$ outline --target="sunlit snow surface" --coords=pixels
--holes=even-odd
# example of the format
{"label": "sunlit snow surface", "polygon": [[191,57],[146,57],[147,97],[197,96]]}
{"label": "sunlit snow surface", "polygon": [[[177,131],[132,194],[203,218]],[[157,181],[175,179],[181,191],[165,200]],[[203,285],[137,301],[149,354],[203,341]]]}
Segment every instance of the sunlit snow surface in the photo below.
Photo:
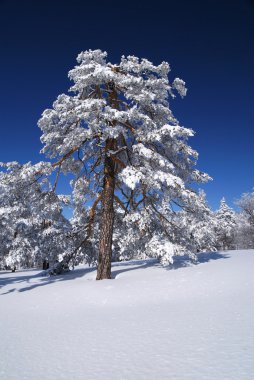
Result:
{"label": "sunlit snow surface", "polygon": [[199,264],[195,265],[182,261],[177,262],[172,269],[168,270],[162,267],[155,261],[149,261],[122,263],[114,265],[113,270],[115,280],[95,281],[95,271],[90,268],[80,267],[67,275],[51,278],[43,277],[40,271],[0,272],[0,380],[7,380],[71,380],[105,379],[116,380],[124,379],[221,380],[249,380],[254,378],[254,250],[201,255]]}

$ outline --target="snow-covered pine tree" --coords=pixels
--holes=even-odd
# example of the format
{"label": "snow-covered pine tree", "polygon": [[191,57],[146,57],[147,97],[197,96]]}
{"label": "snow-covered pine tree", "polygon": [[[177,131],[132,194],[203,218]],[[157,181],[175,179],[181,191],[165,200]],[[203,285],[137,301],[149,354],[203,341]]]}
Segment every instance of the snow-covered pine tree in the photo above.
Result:
{"label": "snow-covered pine tree", "polygon": [[[122,218],[129,218],[128,222],[133,224],[143,236],[163,234],[170,241],[165,225],[170,224],[167,215],[171,215],[173,206],[189,208],[198,203],[198,197],[190,187],[191,182],[206,182],[210,177],[194,168],[198,154],[188,146],[187,139],[194,134],[192,130],[180,127],[169,106],[169,97],[174,97],[174,90],[182,96],[186,95],[185,83],[177,77],[171,85],[168,80],[169,66],[165,61],[156,66],[146,59],[139,59],[134,56],[122,57],[118,64],[113,64],[107,61],[107,53],[100,50],[91,50],[80,53],[77,58],[78,65],[69,72],[69,78],[75,82],[70,90],[75,93],[71,95],[59,95],[52,108],[44,111],[38,124],[43,133],[41,141],[45,144],[42,152],[55,159],[60,172],[76,172],[77,178],[74,182],[74,187],[83,185],[85,202],[90,208],[90,219],[84,237],[85,242],[92,237],[92,226],[96,211],[99,207],[100,219],[100,235],[98,241],[98,263],[97,280],[111,278],[112,239],[115,213],[114,204],[122,208]],[[153,230],[156,224],[157,234]]]}
{"label": "snow-covered pine tree", "polygon": [[50,163],[41,162],[35,165],[28,163],[22,165],[16,162],[11,162],[4,164],[0,163],[1,169],[0,176],[0,266],[29,268],[35,266],[41,266],[43,260],[46,258],[52,263],[66,250],[66,246],[70,243],[65,239],[65,234],[70,228],[70,223],[62,216],[62,201],[64,197],[58,196],[53,192],[47,177],[51,173],[52,168]]}
{"label": "snow-covered pine tree", "polygon": [[215,215],[217,221],[216,232],[216,239],[217,249],[221,249],[226,250],[234,247],[234,239],[236,224],[236,215],[233,209],[228,206],[224,197],[223,197],[220,203],[220,207]]}
{"label": "snow-covered pine tree", "polygon": [[215,216],[213,212],[208,205],[205,192],[203,190],[199,190],[198,197],[199,201],[196,208],[194,208],[190,211],[183,210],[175,214],[175,223],[178,227],[179,231],[177,235],[178,237],[178,244],[185,248],[185,252],[187,252],[195,257],[195,253],[211,251],[216,251],[216,238],[215,231],[217,226],[217,222]]}

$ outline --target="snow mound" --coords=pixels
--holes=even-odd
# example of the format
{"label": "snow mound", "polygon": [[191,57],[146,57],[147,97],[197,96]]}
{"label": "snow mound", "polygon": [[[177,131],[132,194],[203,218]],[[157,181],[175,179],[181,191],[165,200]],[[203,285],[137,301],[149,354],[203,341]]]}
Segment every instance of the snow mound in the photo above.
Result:
{"label": "snow mound", "polygon": [[197,265],[179,258],[170,270],[163,268],[157,261],[152,260],[118,263],[113,266],[114,280],[94,281],[96,275],[95,269],[83,266],[62,276],[46,277],[39,271],[28,270],[15,273],[0,272],[0,298],[1,302],[0,323],[1,336],[0,353],[0,380],[32,380],[36,379],[51,380],[83,379],[137,380],[162,379],[185,380],[249,380],[254,378],[254,298],[254,250],[201,254]]}

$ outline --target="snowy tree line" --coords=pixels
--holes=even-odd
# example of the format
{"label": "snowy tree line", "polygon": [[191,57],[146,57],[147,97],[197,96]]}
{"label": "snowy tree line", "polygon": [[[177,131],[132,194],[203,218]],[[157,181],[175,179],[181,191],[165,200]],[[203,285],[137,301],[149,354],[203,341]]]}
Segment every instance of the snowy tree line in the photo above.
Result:
{"label": "snowy tree line", "polygon": [[[60,94],[51,108],[44,111],[38,124],[42,132],[43,153],[50,159],[34,165],[27,163],[23,165],[16,162],[1,164],[0,185],[0,266],[29,268],[35,266],[41,267],[43,261],[48,260],[59,273],[66,267],[82,262],[97,263],[97,279],[111,278],[111,261],[135,258],[157,257],[165,264],[172,263],[174,256],[187,254],[195,260],[197,252],[224,249],[253,247],[254,209],[254,193],[244,194],[237,203],[242,212],[236,213],[222,199],[219,211],[213,212],[208,206],[204,193],[193,191],[193,183],[205,183],[210,179],[208,175],[194,168],[199,154],[188,145],[188,139],[195,133],[191,130],[180,126],[170,108],[169,100],[179,93],[181,97],[186,95],[185,83],[177,77],[171,84],[168,78],[170,68],[166,61],[155,67],[150,61],[132,56],[123,56],[118,64],[108,62],[106,53],[99,50],[81,52],[77,59],[78,65],[69,72],[69,77],[74,83],[70,90],[72,95]],[[58,194],[57,187],[59,177],[62,173],[72,175],[72,192],[67,196]],[[67,205],[74,211],[70,220],[64,217],[62,208]]]}

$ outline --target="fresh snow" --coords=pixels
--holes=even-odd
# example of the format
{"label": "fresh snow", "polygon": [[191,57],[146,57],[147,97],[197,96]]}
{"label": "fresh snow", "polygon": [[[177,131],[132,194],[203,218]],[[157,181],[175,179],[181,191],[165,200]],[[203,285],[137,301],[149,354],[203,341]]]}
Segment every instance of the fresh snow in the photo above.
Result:
{"label": "fresh snow", "polygon": [[13,273],[0,271],[0,298],[1,302],[0,321],[1,340],[0,347],[0,380],[71,380],[107,379],[114,380],[126,379],[137,380],[162,379],[185,380],[249,380],[254,378],[254,250],[232,251],[211,254],[202,254],[198,264],[193,264],[180,258],[168,270],[154,260],[136,261],[113,264],[113,280],[94,281],[96,274],[95,269],[82,266],[62,276],[50,277],[43,276],[41,271],[29,270]]}

